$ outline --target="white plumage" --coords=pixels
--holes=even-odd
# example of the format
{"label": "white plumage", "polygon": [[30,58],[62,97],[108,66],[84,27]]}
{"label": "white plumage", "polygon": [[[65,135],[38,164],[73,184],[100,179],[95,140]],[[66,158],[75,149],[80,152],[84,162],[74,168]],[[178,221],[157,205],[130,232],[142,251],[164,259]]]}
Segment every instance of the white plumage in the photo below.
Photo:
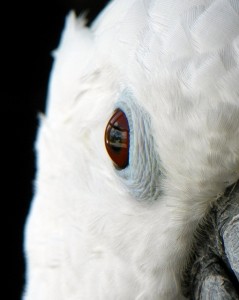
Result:
{"label": "white plumage", "polygon": [[[233,0],[115,0],[103,11],[90,28],[85,28],[83,18],[76,18],[72,12],[68,17],[59,48],[54,53],[55,61],[50,82],[47,112],[42,117],[37,143],[38,165],[35,194],[26,228],[27,283],[24,300],[132,300],[181,299],[180,276],[187,262],[195,229],[212,202],[224,192],[225,188],[239,179],[239,1]],[[121,171],[114,167],[105,149],[104,134],[106,125],[116,106],[125,111],[130,123],[130,151],[129,166]]]}

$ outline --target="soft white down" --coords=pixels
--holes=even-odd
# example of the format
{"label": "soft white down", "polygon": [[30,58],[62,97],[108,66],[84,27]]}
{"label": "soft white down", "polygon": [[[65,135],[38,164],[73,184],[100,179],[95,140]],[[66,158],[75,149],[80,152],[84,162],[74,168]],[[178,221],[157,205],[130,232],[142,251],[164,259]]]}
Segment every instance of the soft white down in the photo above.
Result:
{"label": "soft white down", "polygon": [[[227,186],[238,180],[239,176],[239,0],[115,0],[103,11],[90,28],[85,27],[84,20],[69,13],[59,47],[54,53],[55,60],[50,82],[46,114],[41,116],[41,123],[37,141],[37,174],[35,184],[35,193],[25,231],[25,247],[27,262],[27,281],[23,300],[183,300],[180,284],[181,274],[189,258],[193,235],[198,224],[209,208],[211,203],[221,195]],[[115,168],[105,149],[104,132],[108,121],[117,106],[126,112],[130,125],[130,158],[128,167],[121,171]]]}

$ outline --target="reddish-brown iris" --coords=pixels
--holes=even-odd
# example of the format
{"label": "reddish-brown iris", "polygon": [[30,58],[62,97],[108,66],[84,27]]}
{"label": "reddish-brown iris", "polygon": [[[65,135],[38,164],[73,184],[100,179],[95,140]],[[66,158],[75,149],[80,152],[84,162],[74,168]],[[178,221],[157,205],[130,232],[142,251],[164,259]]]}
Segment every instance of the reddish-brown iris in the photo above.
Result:
{"label": "reddish-brown iris", "polygon": [[105,133],[105,145],[108,153],[117,168],[124,169],[128,165],[129,161],[129,127],[127,118],[125,114],[121,109],[117,109],[109,121],[106,128]]}

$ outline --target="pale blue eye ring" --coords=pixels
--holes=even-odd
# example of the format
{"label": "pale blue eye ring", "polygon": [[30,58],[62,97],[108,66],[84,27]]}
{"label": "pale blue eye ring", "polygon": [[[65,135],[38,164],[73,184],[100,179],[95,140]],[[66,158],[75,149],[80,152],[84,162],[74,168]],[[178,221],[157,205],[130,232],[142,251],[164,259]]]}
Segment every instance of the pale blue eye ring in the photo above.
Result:
{"label": "pale blue eye ring", "polygon": [[161,192],[161,167],[159,155],[155,149],[155,144],[151,129],[151,120],[149,114],[141,107],[137,103],[134,99],[133,95],[130,91],[126,90],[121,95],[114,108],[122,109],[127,117],[129,126],[130,138],[129,161],[128,166],[122,170],[116,170],[117,174],[121,178],[123,183],[131,194],[138,200],[157,200]]}

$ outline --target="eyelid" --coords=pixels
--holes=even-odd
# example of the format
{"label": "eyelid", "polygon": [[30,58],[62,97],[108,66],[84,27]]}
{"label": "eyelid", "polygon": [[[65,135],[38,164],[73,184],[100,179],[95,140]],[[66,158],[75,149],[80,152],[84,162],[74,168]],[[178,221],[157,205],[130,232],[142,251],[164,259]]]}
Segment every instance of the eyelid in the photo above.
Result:
{"label": "eyelid", "polygon": [[138,201],[153,201],[157,199],[162,192],[161,180],[164,175],[162,174],[163,168],[156,146],[154,139],[154,135],[152,131],[151,118],[148,112],[140,105],[139,105],[134,96],[132,91],[128,89],[123,91],[115,105],[116,108],[120,108],[126,115],[129,126],[130,148],[129,146],[129,161],[128,166],[123,169],[116,168],[116,174],[133,198]]}

